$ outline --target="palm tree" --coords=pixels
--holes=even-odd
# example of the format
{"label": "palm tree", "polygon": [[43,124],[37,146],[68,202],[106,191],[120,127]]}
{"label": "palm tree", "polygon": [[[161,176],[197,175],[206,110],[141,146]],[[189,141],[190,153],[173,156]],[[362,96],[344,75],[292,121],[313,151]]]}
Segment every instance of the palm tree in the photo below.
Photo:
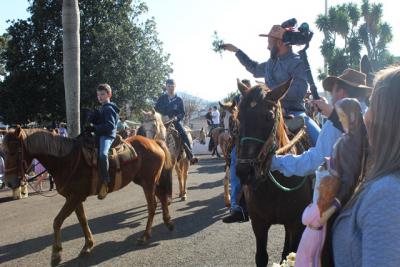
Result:
{"label": "palm tree", "polygon": [[74,137],[80,133],[80,33],[80,17],[79,13],[78,0],[63,0],[62,13],[63,39],[63,57],[64,79],[66,106],[66,111],[69,136]]}

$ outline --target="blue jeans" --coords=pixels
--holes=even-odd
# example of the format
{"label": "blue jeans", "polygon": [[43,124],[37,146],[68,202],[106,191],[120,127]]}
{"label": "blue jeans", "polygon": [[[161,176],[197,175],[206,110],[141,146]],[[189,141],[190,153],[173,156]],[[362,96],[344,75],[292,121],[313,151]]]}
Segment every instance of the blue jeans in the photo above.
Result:
{"label": "blue jeans", "polygon": [[174,124],[175,128],[179,133],[181,137],[182,137],[184,142],[187,146],[187,147],[191,149],[192,148],[187,135],[186,132],[183,127],[181,122],[177,121]]}
{"label": "blue jeans", "polygon": [[312,146],[315,146],[316,143],[320,132],[321,130],[320,128],[315,121],[308,116],[306,114],[304,111],[287,111],[287,114],[290,115],[298,116],[302,116],[304,119],[306,127],[306,131],[309,136],[311,140]]}
{"label": "blue jeans", "polygon": [[100,136],[99,145],[99,173],[101,178],[104,183],[110,183],[109,168],[108,153],[114,139],[114,138],[107,136]]}
{"label": "blue jeans", "polygon": [[241,203],[237,203],[237,199],[239,195],[241,192],[241,184],[239,179],[236,174],[236,151],[235,147],[233,147],[231,153],[230,177],[231,190],[230,195],[231,208],[231,212],[238,211],[242,212],[245,207],[242,207]]}

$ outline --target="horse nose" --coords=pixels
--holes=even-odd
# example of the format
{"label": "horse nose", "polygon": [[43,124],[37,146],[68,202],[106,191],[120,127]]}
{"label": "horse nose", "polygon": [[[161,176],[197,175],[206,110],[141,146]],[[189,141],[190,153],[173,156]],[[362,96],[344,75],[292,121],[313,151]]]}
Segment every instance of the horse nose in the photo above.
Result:
{"label": "horse nose", "polygon": [[241,184],[249,184],[254,177],[255,172],[253,167],[248,163],[238,163],[236,166],[236,175],[240,178]]}

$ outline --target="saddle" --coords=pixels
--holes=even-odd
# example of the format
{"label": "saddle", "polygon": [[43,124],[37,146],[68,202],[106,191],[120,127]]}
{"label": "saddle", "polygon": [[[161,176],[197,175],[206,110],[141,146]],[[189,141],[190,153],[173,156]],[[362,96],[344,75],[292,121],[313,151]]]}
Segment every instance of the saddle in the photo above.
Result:
{"label": "saddle", "polygon": [[284,119],[285,121],[285,123],[288,129],[291,133],[295,133],[299,131],[299,130],[305,126],[305,122],[303,117],[301,116],[298,116],[294,117],[289,117]]}
{"label": "saddle", "polygon": [[[130,144],[126,143],[120,135],[117,135],[112,144],[109,153],[109,161],[110,165],[117,166],[117,169],[119,169],[120,163],[124,163],[133,160],[137,158],[137,153],[133,147]],[[82,153],[87,164],[92,167],[97,167],[98,159],[98,148],[94,142],[83,142]]]}
{"label": "saddle", "polygon": [[[122,173],[121,166],[138,158],[137,152],[135,150],[129,143],[125,142],[121,136],[117,135],[112,144],[108,154],[109,162],[109,170],[111,181],[114,185],[112,191],[118,190],[121,186],[122,182]],[[86,138],[84,139],[88,141],[82,141],[82,153],[86,163],[92,168],[92,194],[95,194],[98,188],[98,149],[93,137],[91,141]]]}

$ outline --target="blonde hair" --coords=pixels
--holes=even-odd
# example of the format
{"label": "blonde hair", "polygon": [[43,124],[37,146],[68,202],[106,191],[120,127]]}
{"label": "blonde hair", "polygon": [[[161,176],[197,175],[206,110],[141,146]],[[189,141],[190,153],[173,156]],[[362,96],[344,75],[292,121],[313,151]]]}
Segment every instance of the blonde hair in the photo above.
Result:
{"label": "blonde hair", "polygon": [[371,97],[371,103],[370,107],[372,116],[370,125],[368,125],[368,131],[370,143],[370,161],[372,164],[367,174],[368,180],[392,173],[400,169],[400,138],[397,137],[400,132],[400,125],[399,121],[400,115],[400,67],[392,67],[379,72],[376,78],[374,90]]}

